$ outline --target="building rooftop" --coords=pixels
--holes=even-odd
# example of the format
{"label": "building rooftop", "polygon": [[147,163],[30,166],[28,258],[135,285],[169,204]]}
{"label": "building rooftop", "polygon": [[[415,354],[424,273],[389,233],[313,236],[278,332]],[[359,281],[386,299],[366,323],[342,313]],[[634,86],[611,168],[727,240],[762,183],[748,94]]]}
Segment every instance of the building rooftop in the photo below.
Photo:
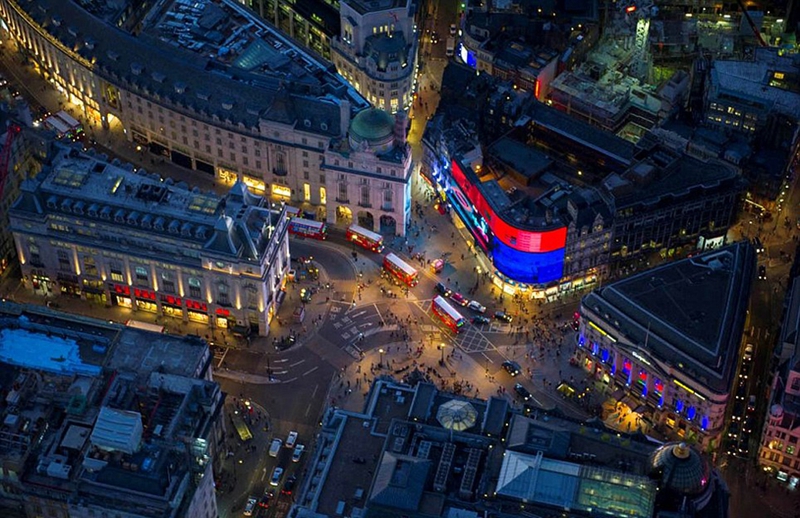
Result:
{"label": "building rooftop", "polygon": [[[0,341],[11,333],[25,333],[26,344],[50,344],[49,352],[39,352],[40,359],[19,354],[12,363],[0,359],[0,387],[8,396],[1,402],[0,463],[18,473],[24,494],[36,495],[45,486],[49,494],[73,495],[86,503],[106,507],[109,494],[115,493],[115,511],[146,505],[159,517],[165,508],[192,496],[192,490],[182,493],[196,478],[194,455],[206,455],[196,443],[188,456],[186,439],[206,438],[221,401],[219,386],[208,380],[211,357],[207,344],[200,339],[145,332],[117,324],[59,313],[48,308],[0,302]],[[60,353],[64,367],[55,370],[42,359]],[[74,348],[68,353],[63,351],[67,343]],[[79,362],[84,367],[68,369]]]}
{"label": "building rooftop", "polygon": [[630,142],[611,133],[576,119],[567,114],[541,103],[533,103],[528,111],[533,126],[541,126],[561,136],[609,157],[622,164],[630,164],[633,158],[635,146]]}
{"label": "building rooftop", "polygon": [[179,112],[217,124],[227,124],[238,130],[257,134],[259,121],[263,119],[289,124],[300,122],[304,131],[330,136],[341,135],[348,116],[369,106],[364,99],[326,64],[233,0],[178,0],[155,4],[143,19],[140,32],[134,35],[116,27],[102,18],[103,13],[87,11],[74,1],[42,0],[35,4],[26,2],[18,4],[38,24],[84,60],[85,65],[114,84],[122,84],[146,98],[157,98]]}
{"label": "building rooftop", "polygon": [[[298,517],[346,515],[377,516],[441,516],[445,509],[472,508],[477,504],[490,513],[498,511],[511,500],[527,499],[526,505],[552,510],[570,503],[573,509],[598,510],[602,515],[652,517],[656,484],[647,478],[651,466],[648,458],[658,445],[640,434],[620,434],[608,431],[600,420],[580,422],[555,416],[556,411],[538,411],[528,418],[510,409],[506,399],[493,397],[485,401],[439,391],[434,385],[422,382],[412,387],[382,377],[373,384],[363,414],[330,409],[323,419],[322,441],[315,447],[317,465],[321,475],[310,482],[298,499]],[[469,411],[471,426],[453,426],[442,411]],[[493,492],[505,498],[481,500]],[[507,431],[506,437],[493,433]],[[332,475],[347,472],[349,477]]]}
{"label": "building rooftop", "polygon": [[371,13],[404,7],[408,4],[408,0],[340,0],[340,2],[352,7],[355,11],[361,14]]}
{"label": "building rooftop", "polygon": [[800,68],[800,58],[796,55],[781,55],[777,49],[757,49],[754,55],[753,61],[733,61],[717,60],[713,61],[710,76],[712,85],[727,93],[761,104],[770,109],[794,119],[800,119]]}
{"label": "building rooftop", "polygon": [[[55,152],[49,163],[36,178],[23,183],[20,196],[13,205],[10,214],[25,218],[40,218],[46,215],[61,214],[96,222],[98,230],[80,234],[87,239],[122,243],[131,229],[138,229],[137,233],[131,233],[130,242],[140,246],[143,254],[161,254],[168,250],[159,244],[165,240],[182,242],[186,247],[179,252],[188,255],[189,250],[260,263],[271,251],[271,236],[281,228],[281,210],[266,207],[263,199],[251,194],[242,183],[236,183],[225,197],[191,188],[183,182],[175,183],[143,170],[133,171],[131,166],[107,161],[106,157],[83,153],[76,148],[61,146]],[[134,236],[143,232],[153,237],[151,242],[135,242]],[[115,236],[104,233],[111,227],[121,232]]]}
{"label": "building rooftop", "polygon": [[755,264],[755,252],[748,242],[744,241],[691,258],[669,263],[610,284],[587,295],[581,305],[605,316],[605,324],[593,322],[594,325],[612,325],[638,348],[638,352],[685,373],[718,394],[728,394],[731,389]]}
{"label": "building rooftop", "polygon": [[612,173],[603,180],[603,187],[613,195],[616,210],[639,204],[655,205],[664,198],[682,196],[695,189],[711,189],[725,182],[740,181],[739,171],[733,166],[720,160],[702,160],[678,151],[671,150],[656,142],[659,138],[648,133],[639,143],[640,148],[652,139],[654,145],[623,173]]}

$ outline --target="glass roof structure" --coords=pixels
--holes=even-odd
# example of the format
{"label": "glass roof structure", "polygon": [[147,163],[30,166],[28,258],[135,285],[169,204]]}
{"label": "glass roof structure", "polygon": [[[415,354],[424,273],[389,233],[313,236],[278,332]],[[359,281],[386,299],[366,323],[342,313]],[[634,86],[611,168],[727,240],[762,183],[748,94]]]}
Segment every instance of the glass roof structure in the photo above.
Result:
{"label": "glass roof structure", "polygon": [[506,450],[495,492],[499,495],[529,503],[540,504],[564,509],[579,510],[597,516],[643,518],[652,516],[656,492],[655,482],[646,477],[620,472],[608,469],[543,458],[542,454],[530,455]]}

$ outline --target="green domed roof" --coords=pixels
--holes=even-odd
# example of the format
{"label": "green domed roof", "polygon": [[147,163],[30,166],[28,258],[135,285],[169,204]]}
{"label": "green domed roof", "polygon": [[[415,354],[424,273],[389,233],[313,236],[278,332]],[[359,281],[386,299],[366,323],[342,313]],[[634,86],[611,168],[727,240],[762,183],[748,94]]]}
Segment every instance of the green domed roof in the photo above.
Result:
{"label": "green domed roof", "polygon": [[361,112],[355,116],[350,125],[350,131],[351,137],[360,140],[373,141],[385,139],[393,133],[394,123],[394,119],[389,113],[377,108],[371,108]]}

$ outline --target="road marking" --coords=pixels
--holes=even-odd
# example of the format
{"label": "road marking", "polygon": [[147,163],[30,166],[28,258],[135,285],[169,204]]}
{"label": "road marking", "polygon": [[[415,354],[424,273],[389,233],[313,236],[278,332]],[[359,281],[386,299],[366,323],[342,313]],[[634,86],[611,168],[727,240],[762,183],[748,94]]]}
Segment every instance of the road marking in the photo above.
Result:
{"label": "road marking", "polygon": [[481,355],[483,355],[489,363],[495,363],[483,352],[481,352]]}
{"label": "road marking", "polygon": [[228,348],[225,348],[223,354],[220,358],[217,367],[218,369],[221,368],[223,362],[229,350]]}
{"label": "road marking", "polygon": [[267,468],[265,466],[262,470],[262,473],[261,480],[259,481],[263,482],[265,480]]}
{"label": "road marking", "polygon": [[301,360],[296,362],[289,365],[290,369],[292,367],[294,367],[303,363],[307,360],[303,359]]}
{"label": "road marking", "polygon": [[284,374],[288,373],[288,371],[287,370],[283,370],[281,371],[277,371],[273,372],[273,375]]}
{"label": "road marking", "polygon": [[288,358],[283,358],[285,359],[277,359],[271,361],[274,363],[281,363],[289,361]]}
{"label": "road marking", "polygon": [[356,313],[347,315],[351,318],[356,318],[368,312],[366,310]]}
{"label": "road marking", "polygon": [[373,304],[374,308],[382,322],[384,326],[385,325],[385,321],[382,315],[377,306],[377,304]]}
{"label": "road marking", "polygon": [[318,366],[316,366],[302,374],[305,376],[313,372],[318,369]]}
{"label": "road marking", "polygon": [[282,383],[289,383],[298,379],[297,377],[293,377],[293,378],[286,380],[280,382]]}
{"label": "road marking", "polygon": [[316,394],[319,387],[319,384],[316,384],[312,393],[311,398],[313,399]]}

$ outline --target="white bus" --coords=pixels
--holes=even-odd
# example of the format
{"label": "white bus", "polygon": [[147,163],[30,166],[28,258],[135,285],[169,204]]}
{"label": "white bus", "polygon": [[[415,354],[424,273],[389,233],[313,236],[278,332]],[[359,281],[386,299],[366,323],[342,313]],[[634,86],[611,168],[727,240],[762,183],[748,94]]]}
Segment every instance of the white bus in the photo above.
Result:
{"label": "white bus", "polygon": [[164,326],[139,321],[135,320],[128,320],[125,324],[126,326],[138,329],[143,330],[159,333],[164,333]]}

